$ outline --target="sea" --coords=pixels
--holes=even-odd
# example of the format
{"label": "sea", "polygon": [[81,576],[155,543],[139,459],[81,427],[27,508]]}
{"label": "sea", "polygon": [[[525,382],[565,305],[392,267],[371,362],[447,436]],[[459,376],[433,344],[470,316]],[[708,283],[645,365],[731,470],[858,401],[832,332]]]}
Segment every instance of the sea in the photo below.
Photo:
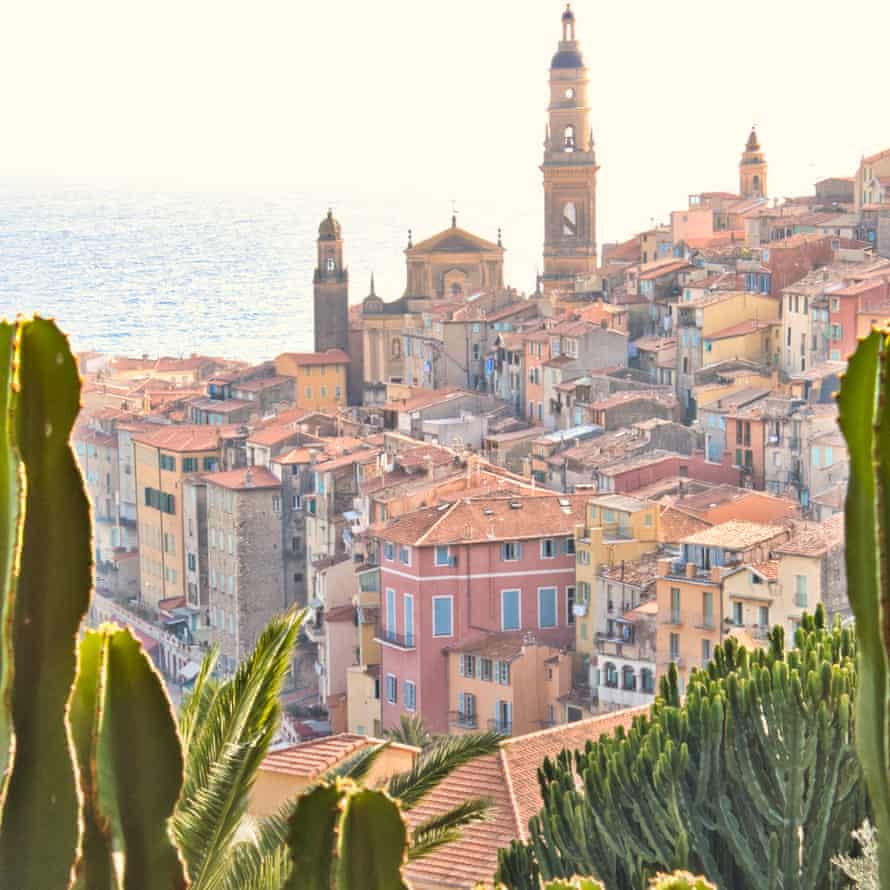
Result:
{"label": "sea", "polygon": [[[310,188],[187,189],[143,185],[0,179],[0,317],[34,313],[55,318],[69,335],[74,348],[123,355],[176,356],[200,353],[258,362],[282,352],[312,350],[312,277],[315,261],[317,227],[331,203],[328,196]],[[351,190],[332,207],[343,228],[345,260],[350,272],[350,301],[357,304],[368,293],[370,276],[374,273],[377,293],[385,299],[401,297],[405,286],[405,249],[410,227],[416,243],[451,224],[452,213],[457,212],[458,224],[494,242],[499,227],[503,229],[506,281],[521,291],[533,291],[543,232],[540,189],[536,181],[525,191],[454,204],[440,196]]]}

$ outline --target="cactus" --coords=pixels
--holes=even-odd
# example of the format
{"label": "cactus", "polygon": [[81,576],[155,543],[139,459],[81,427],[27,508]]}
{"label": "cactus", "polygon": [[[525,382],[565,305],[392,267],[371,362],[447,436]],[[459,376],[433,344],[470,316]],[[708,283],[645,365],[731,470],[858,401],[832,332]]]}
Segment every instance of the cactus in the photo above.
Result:
{"label": "cactus", "polygon": [[[850,849],[849,835],[866,813],[853,741],[854,641],[849,629],[825,628],[822,610],[805,618],[796,638],[797,648],[785,654],[781,629],[773,630],[769,649],[748,653],[732,638],[716,649],[708,669],[693,673],[682,705],[677,694],[675,673],[668,676],[648,717],[639,717],[629,731],[588,742],[584,750],[546,761],[538,772],[544,807],[529,823],[530,850],[545,879],[568,877],[577,873],[595,875],[612,890],[637,890],[656,872],[690,867],[726,889],[785,890],[804,886],[816,890],[831,887],[831,855]],[[505,850],[497,877],[509,886],[518,865],[517,853]]]}
{"label": "cactus", "polygon": [[383,792],[364,789],[349,780],[337,779],[332,783],[317,786],[300,798],[290,819],[290,843],[293,869],[284,890],[329,890],[332,886],[342,890],[408,890],[401,876],[401,867],[407,858],[408,836],[406,825],[396,802]]}
{"label": "cactus", "polygon": [[839,393],[839,423],[848,447],[850,472],[845,506],[846,560],[849,596],[856,620],[860,682],[856,700],[857,744],[877,827],[880,886],[890,886],[890,784],[890,708],[887,701],[890,690],[890,568],[886,559],[890,548],[890,388],[890,330],[883,327],[862,340],[848,364]]}
{"label": "cactus", "polygon": [[702,877],[693,875],[688,872],[676,872],[672,874],[659,874],[650,882],[649,890],[716,890],[713,884]]}

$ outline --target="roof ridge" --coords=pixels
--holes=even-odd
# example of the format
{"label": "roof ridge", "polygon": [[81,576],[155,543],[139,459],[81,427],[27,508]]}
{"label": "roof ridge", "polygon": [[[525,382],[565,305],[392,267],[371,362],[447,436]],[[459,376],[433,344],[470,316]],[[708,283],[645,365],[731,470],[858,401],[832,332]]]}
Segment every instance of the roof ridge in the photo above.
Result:
{"label": "roof ridge", "polygon": [[[415,546],[422,544],[425,540],[433,531],[446,517],[450,516],[453,510],[455,510],[460,503],[459,497],[448,509],[442,511],[440,516],[436,520],[415,542]],[[430,509],[438,509],[437,507],[433,507]]]}
{"label": "roof ridge", "polygon": [[528,841],[527,832],[520,819],[518,802],[515,795],[511,773],[509,767],[509,763],[505,751],[505,743],[502,741],[499,747],[498,757],[505,780],[506,789],[511,805],[511,813],[515,828],[517,837],[524,842]]}

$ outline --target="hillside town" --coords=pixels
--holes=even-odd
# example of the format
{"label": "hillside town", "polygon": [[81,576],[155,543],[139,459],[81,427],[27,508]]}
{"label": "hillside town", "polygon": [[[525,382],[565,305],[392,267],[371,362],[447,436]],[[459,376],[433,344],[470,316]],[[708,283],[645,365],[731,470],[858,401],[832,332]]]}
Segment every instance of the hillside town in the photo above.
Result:
{"label": "hillside town", "polygon": [[[436,735],[491,729],[505,736],[500,754],[463,767],[435,792],[444,800],[461,788],[486,787],[497,805],[492,819],[471,826],[453,848],[412,863],[405,870],[416,887],[469,887],[495,872],[498,848],[527,836],[526,822],[542,806],[535,771],[543,758],[630,722],[656,698],[660,678],[675,664],[682,685],[731,636],[750,649],[766,645],[768,630],[780,625],[790,647],[803,614],[822,604],[830,618],[851,619],[844,569],[844,502],[849,466],[833,394],[857,341],[890,312],[890,149],[851,160],[849,169],[813,184],[812,194],[777,199],[769,194],[767,153],[759,133],[740,120],[740,157],[726,159],[726,182],[689,185],[732,189],[694,192],[667,220],[620,243],[597,243],[597,162],[585,65],[571,9],[565,10],[550,67],[550,98],[542,163],[544,243],[540,274],[527,290],[505,281],[503,233],[466,231],[454,215],[439,233],[406,233],[404,293],[379,295],[373,282],[349,282],[348,237],[332,210],[320,209],[314,289],[314,352],[285,352],[255,366],[217,356],[79,356],[83,409],[73,437],[94,513],[96,588],[90,619],[132,626],[175,696],[187,693],[210,646],[219,647],[219,673],[231,676],[270,619],[293,606],[307,611],[286,689],[281,743],[263,767],[255,796],[257,813],[272,813],[291,794],[414,714]],[[410,746],[389,746],[377,768],[404,769]]]}

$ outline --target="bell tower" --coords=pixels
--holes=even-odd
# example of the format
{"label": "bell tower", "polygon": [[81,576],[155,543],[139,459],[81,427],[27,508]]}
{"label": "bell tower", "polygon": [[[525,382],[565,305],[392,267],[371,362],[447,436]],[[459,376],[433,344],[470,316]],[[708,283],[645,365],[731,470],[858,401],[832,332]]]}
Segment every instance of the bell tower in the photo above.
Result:
{"label": "bell tower", "polygon": [[747,143],[740,162],[740,176],[739,195],[744,198],[764,198],[768,196],[767,187],[767,163],[758,140],[756,129],[752,127]]}
{"label": "bell tower", "polygon": [[314,346],[316,353],[335,348],[348,352],[348,272],[343,263],[343,244],[340,225],[330,210],[319,226],[317,244],[317,266],[314,273]]}
{"label": "bell tower", "polygon": [[597,269],[596,226],[596,162],[588,99],[589,79],[575,34],[575,15],[568,4],[562,15],[562,36],[550,67],[550,98],[542,164],[545,204],[545,236],[541,284],[545,296],[559,289],[573,289],[575,276],[591,274]]}

